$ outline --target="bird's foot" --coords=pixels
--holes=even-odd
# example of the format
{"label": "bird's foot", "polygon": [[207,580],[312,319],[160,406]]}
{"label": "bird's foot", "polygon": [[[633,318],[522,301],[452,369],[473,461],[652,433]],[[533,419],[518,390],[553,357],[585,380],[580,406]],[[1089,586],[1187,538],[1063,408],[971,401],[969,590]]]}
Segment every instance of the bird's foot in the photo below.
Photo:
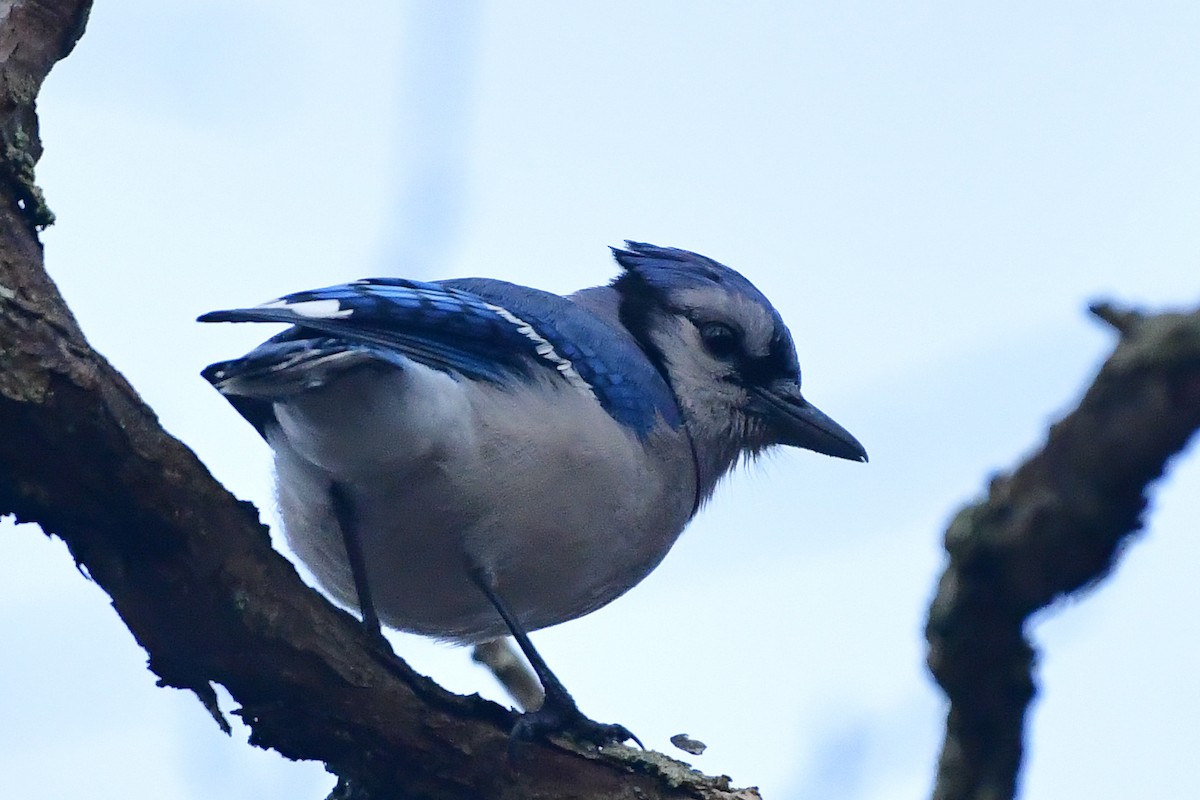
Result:
{"label": "bird's foot", "polygon": [[644,749],[642,742],[623,725],[600,723],[589,718],[582,713],[569,695],[563,700],[550,694],[541,707],[535,711],[526,712],[519,718],[511,733],[511,742],[539,740],[552,735],[561,735],[576,742],[601,747],[631,740]]}
{"label": "bird's foot", "polygon": [[380,626],[377,622],[375,625],[364,624],[363,629],[368,639],[369,646],[385,656],[396,657],[395,651],[390,642],[384,635]]}

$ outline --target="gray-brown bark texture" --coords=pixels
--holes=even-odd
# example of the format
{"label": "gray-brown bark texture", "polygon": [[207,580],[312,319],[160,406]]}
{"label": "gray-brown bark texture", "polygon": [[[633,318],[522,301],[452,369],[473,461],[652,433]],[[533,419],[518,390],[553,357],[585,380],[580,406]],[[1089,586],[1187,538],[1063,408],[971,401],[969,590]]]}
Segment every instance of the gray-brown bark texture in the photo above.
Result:
{"label": "gray-brown bark texture", "polygon": [[929,666],[951,701],[934,800],[998,800],[1013,797],[1021,759],[1025,711],[1034,694],[1033,651],[1024,636],[1024,624],[1033,612],[1106,576],[1123,543],[1141,527],[1147,487],[1164,472],[1169,459],[1181,450],[1200,425],[1200,312],[1146,316],[1097,305],[1092,311],[1119,331],[1121,339],[1075,410],[1052,427],[1044,447],[1010,474],[994,478],[985,499],[960,511],[946,531],[945,546],[950,558],[930,609],[927,628]]}
{"label": "gray-brown bark texture", "polygon": [[11,514],[65,540],[80,566],[111,596],[115,608],[149,656],[149,665],[165,685],[193,690],[224,726],[211,684],[222,683],[240,705],[254,744],[275,749],[291,758],[320,760],[354,785],[356,798],[753,798],[756,791],[731,789],[725,778],[708,778],[664,757],[618,747],[604,753],[579,753],[553,744],[523,746],[512,764],[506,757],[512,712],[479,698],[451,695],[389,656],[372,651],[355,620],[303,585],[291,565],[274,551],[253,507],[226,492],[187,448],[164,432],[127,382],[89,345],[46,272],[36,230],[51,220],[31,179],[40,150],[33,104],[40,85],[54,63],[67,55],[83,30],[90,4],[82,0],[0,3],[0,127],[5,147],[0,185],[0,514]]}

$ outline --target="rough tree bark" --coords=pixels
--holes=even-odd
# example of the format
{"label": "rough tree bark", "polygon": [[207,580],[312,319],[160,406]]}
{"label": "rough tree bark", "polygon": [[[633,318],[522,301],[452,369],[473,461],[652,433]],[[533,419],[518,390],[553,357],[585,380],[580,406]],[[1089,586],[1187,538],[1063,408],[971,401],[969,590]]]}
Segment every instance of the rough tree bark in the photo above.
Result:
{"label": "rough tree bark", "polygon": [[1183,449],[1200,425],[1200,312],[1148,316],[1099,304],[1091,310],[1118,330],[1121,338],[1076,409],[1051,428],[1044,447],[1011,473],[992,480],[987,498],[960,511],[944,534],[949,561],[928,614],[929,667],[951,701],[934,794],[935,800],[997,800],[1014,797],[1022,754],[1025,712],[1034,694],[1034,651],[1024,636],[1024,623],[1037,609],[1106,577],[1128,538],[1140,529],[1147,487],[1163,473],[1170,458]]}
{"label": "rough tree bark", "polygon": [[[455,696],[370,647],[355,620],[303,585],[289,563],[274,551],[253,507],[229,495],[185,446],[166,434],[126,381],[89,345],[44,268],[38,230],[53,220],[32,178],[41,151],[34,102],[44,77],[83,34],[89,0],[0,0],[0,453],[0,514],[12,514],[64,539],[80,566],[111,595],[114,607],[147,653],[162,685],[193,690],[223,727],[212,684],[223,684],[240,705],[254,742],[292,758],[322,760],[362,797],[511,798],[754,798],[757,791],[732,789],[725,778],[707,778],[664,756],[616,747],[597,754],[552,744],[524,747],[515,765],[505,759],[512,713],[480,698]],[[938,798],[1011,798],[1020,761],[1024,711],[1033,691],[1030,650],[1022,626],[1030,612],[1105,575],[1121,542],[1139,527],[1145,490],[1200,424],[1200,313],[1146,317],[1100,309],[1123,337],[1078,409],[1052,429],[1046,448],[1010,475],[994,480],[988,500],[961,512],[946,535],[951,559],[929,618],[930,666],[952,700],[936,792]]]}

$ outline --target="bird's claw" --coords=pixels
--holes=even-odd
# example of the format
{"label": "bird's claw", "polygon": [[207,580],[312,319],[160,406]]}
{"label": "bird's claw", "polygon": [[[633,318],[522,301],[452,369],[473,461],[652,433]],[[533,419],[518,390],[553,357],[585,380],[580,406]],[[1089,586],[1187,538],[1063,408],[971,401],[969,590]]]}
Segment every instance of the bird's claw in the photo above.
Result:
{"label": "bird's claw", "polygon": [[517,742],[540,740],[552,735],[561,735],[573,741],[598,747],[630,741],[645,749],[641,740],[623,725],[600,723],[584,715],[573,702],[566,704],[547,702],[539,710],[523,713],[511,731],[510,748]]}

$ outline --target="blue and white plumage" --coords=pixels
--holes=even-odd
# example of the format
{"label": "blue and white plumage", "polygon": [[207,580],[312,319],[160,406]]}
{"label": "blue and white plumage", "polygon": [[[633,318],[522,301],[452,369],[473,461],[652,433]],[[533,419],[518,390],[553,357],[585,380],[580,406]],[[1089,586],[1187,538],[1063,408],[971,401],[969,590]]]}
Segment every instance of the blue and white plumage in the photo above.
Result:
{"label": "blue and white plumage", "polygon": [[506,282],[480,278],[427,282],[377,278],[295,294],[252,308],[212,312],[203,321],[280,322],[293,325],[240,359],[214,364],[203,373],[258,430],[275,452],[278,498],[288,542],[328,592],[349,605],[359,605],[359,588],[348,562],[344,528],[355,527],[371,597],[382,621],[394,628],[468,643],[557,624],[593,611],[632,588],[660,562],[697,509],[738,459],[780,443],[863,461],[866,453],[854,438],[803,399],[792,336],[769,301],[739,273],[692,252],[632,243],[613,253],[624,271],[613,283],[564,297]]}

